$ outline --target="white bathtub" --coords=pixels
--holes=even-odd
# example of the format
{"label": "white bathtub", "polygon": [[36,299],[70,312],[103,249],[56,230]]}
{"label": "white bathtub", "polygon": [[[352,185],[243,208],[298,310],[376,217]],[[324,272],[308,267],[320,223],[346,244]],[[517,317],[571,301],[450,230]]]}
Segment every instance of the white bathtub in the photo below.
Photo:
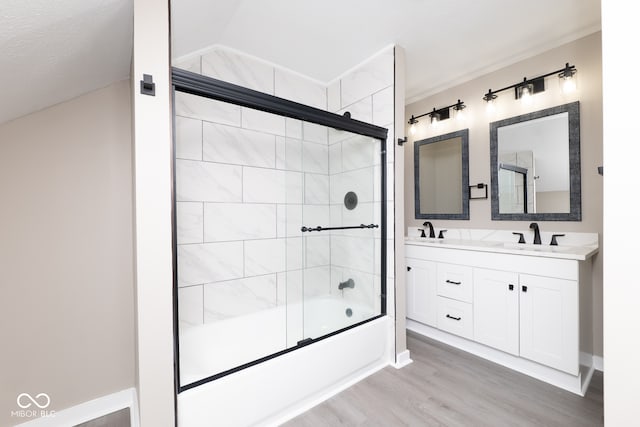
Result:
{"label": "white bathtub", "polygon": [[[185,391],[178,395],[178,427],[222,425],[227,426],[274,425],[321,401],[357,381],[391,363],[393,323],[388,315],[261,363]],[[287,344],[292,347],[302,338],[316,338],[367,319],[374,315],[372,308],[347,302],[341,298],[327,296],[307,301],[303,304],[292,304],[239,317],[182,330],[180,344],[180,365],[182,386],[285,349]],[[351,316],[345,315],[348,308],[353,312]]]}
{"label": "white bathtub", "polygon": [[[376,316],[372,307],[347,301],[340,297],[327,295],[292,304],[277,307],[245,315],[197,326],[182,328],[180,332],[180,367],[181,385],[186,385],[297,345],[298,341],[307,338],[317,338]],[[350,310],[350,317],[346,310]]]}

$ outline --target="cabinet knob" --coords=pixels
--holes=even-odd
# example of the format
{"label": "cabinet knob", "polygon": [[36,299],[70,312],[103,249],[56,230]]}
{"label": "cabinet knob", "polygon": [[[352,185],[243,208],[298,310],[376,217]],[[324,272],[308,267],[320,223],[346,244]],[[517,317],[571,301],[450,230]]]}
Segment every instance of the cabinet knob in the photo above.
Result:
{"label": "cabinet knob", "polygon": [[411,271],[412,267],[408,266],[407,267],[407,271]]}
{"label": "cabinet knob", "polygon": [[509,284],[508,287],[509,290],[512,291],[514,290],[514,286],[513,284]]}
{"label": "cabinet knob", "polygon": [[527,292],[528,287],[526,286],[522,286],[522,290],[523,292]]}

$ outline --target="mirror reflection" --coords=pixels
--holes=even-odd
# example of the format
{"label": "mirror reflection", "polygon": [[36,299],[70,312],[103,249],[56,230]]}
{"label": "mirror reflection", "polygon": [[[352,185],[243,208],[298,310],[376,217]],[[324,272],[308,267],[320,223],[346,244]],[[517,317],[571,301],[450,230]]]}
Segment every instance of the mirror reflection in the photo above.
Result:
{"label": "mirror reflection", "polygon": [[416,218],[423,219],[429,218],[438,219],[468,219],[468,129],[463,130],[415,142],[414,147],[415,175],[415,210]]}
{"label": "mirror reflection", "polygon": [[528,219],[553,220],[579,220],[580,214],[579,114],[577,102],[500,121],[491,123],[492,192],[492,219],[505,219],[524,220]]}

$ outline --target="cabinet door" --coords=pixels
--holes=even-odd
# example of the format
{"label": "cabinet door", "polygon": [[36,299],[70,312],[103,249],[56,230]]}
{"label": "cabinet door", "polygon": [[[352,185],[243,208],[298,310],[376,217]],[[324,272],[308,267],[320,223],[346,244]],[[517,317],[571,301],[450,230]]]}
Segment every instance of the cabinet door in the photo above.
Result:
{"label": "cabinet door", "polygon": [[515,355],[519,355],[519,300],[518,277],[517,273],[475,268],[473,272],[473,287],[474,339],[481,343]]}
{"label": "cabinet door", "polygon": [[435,327],[436,325],[436,296],[437,298],[436,283],[437,275],[435,262],[406,258],[407,271],[407,318]]}
{"label": "cabinet door", "polygon": [[520,356],[577,376],[579,369],[579,343],[578,286],[576,281],[520,274]]}

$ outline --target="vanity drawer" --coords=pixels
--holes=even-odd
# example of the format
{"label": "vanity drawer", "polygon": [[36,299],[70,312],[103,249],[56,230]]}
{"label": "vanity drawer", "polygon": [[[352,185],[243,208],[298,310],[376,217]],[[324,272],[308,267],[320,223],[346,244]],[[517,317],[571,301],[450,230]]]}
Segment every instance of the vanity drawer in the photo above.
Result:
{"label": "vanity drawer", "polygon": [[438,329],[469,339],[473,339],[473,321],[472,304],[450,299],[445,297],[438,297],[437,304],[437,325]]}
{"label": "vanity drawer", "polygon": [[468,266],[463,266],[459,265],[439,263],[437,269],[437,289],[438,295],[470,303],[472,302],[472,268]]}

